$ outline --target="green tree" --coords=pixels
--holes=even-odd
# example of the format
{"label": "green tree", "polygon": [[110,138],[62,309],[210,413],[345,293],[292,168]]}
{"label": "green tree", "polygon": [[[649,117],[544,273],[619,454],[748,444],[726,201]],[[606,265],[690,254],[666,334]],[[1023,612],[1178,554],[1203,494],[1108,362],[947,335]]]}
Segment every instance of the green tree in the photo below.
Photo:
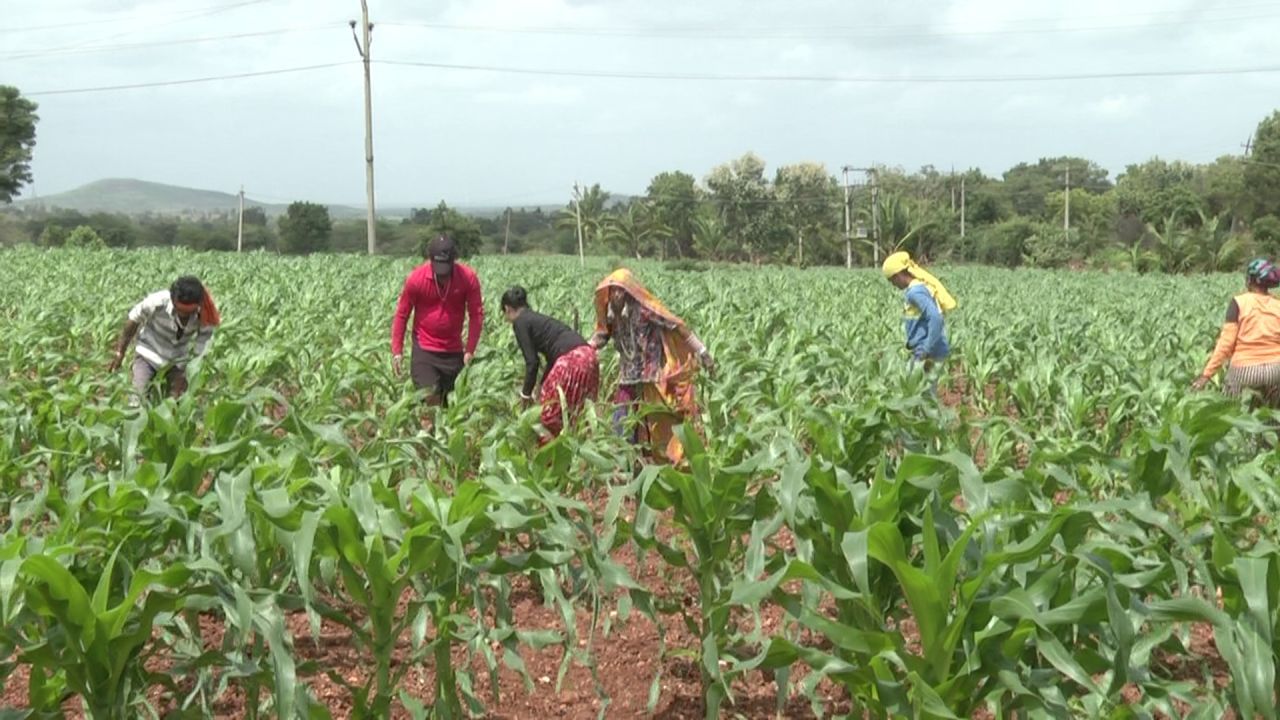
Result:
{"label": "green tree", "polygon": [[[1112,242],[1116,235],[1117,207],[1117,193],[1094,194],[1080,188],[1073,188],[1070,195],[1070,225],[1072,233],[1066,247],[1068,260],[1079,260],[1099,252]],[[1046,224],[1060,226],[1064,212],[1065,192],[1059,191],[1050,194],[1046,200]],[[1056,236],[1061,240],[1063,236],[1060,231]]]}
{"label": "green tree", "polygon": [[693,219],[693,242],[695,251],[703,258],[711,260],[727,260],[731,253],[726,233],[716,211],[706,208],[701,208]]}
{"label": "green tree", "polygon": [[68,231],[62,226],[55,222],[48,222],[44,226],[39,235],[37,243],[44,247],[60,247],[64,245],[68,235]]}
{"label": "green tree", "polygon": [[764,175],[765,161],[750,152],[735,160],[718,166],[709,173],[705,182],[711,193],[711,198],[719,210],[724,229],[731,242],[752,262],[756,261],[763,249],[769,228],[767,222],[771,197],[771,189]]}
{"label": "green tree", "polygon": [[603,235],[606,212],[610,193],[603,191],[597,182],[584,190],[575,211],[574,203],[570,202],[560,213],[556,221],[556,228],[576,232],[578,221],[578,214],[580,211],[583,236],[583,246],[590,249]]}
{"label": "green tree", "polygon": [[1267,215],[1253,221],[1250,228],[1257,250],[1272,258],[1276,258],[1280,253],[1280,217],[1273,215]]}
{"label": "green tree", "polygon": [[775,214],[792,241],[791,250],[780,248],[773,249],[782,257],[793,257],[797,264],[804,265],[806,256],[805,243],[810,242],[809,259],[823,255],[830,249],[817,242],[837,224],[841,210],[841,198],[838,184],[821,163],[804,162],[781,167],[776,171],[773,189]]}
{"label": "green tree", "polygon": [[693,176],[679,171],[662,173],[654,177],[648,185],[646,198],[648,203],[653,209],[655,223],[669,229],[669,236],[673,241],[675,252],[678,256],[684,256],[693,250],[694,221],[701,198],[701,193]]}
{"label": "green tree", "polygon": [[37,104],[21,96],[17,88],[0,84],[0,199],[7,205],[32,178],[30,164],[36,140]]}
{"label": "green tree", "polygon": [[1235,155],[1225,155],[1203,168],[1203,185],[1202,190],[1209,214],[1230,217],[1232,229],[1238,231],[1249,219],[1250,203],[1245,181],[1245,158]]}
{"label": "green tree", "polygon": [[670,232],[654,220],[654,212],[643,202],[632,202],[618,212],[607,216],[604,225],[603,237],[617,250],[633,256],[637,259],[641,259],[644,253],[653,250],[651,246],[657,237]]}
{"label": "green tree", "polygon": [[259,206],[251,206],[245,208],[243,216],[244,225],[248,226],[252,225],[259,226],[263,226],[267,225],[268,219],[264,208]]}
{"label": "green tree", "polygon": [[483,235],[475,219],[460,213],[447,205],[442,199],[430,216],[430,221],[427,225],[426,232],[421,236],[420,253],[425,254],[426,244],[433,238],[442,234],[447,234],[455,241],[460,257],[465,258],[473,256],[480,252],[483,242]]}
{"label": "green tree", "polygon": [[1039,219],[1044,215],[1046,198],[1050,193],[1064,188],[1068,169],[1070,173],[1071,186],[1082,188],[1090,192],[1105,192],[1113,186],[1107,177],[1108,171],[1095,163],[1082,158],[1064,157],[1042,158],[1035,164],[1021,163],[1005,172],[1003,188],[1018,214]]}
{"label": "green tree", "polygon": [[72,230],[65,240],[65,247],[88,249],[104,249],[107,245],[93,228],[87,225],[81,225]]}
{"label": "green tree", "polygon": [[308,202],[295,202],[290,204],[285,215],[279,221],[280,247],[287,254],[305,254],[326,251],[329,247],[332,230],[332,224],[327,206]]}
{"label": "green tree", "polygon": [[1280,212],[1280,111],[1276,111],[1270,116],[1259,123],[1253,139],[1253,155],[1247,159],[1244,174],[1244,182],[1251,201],[1253,218]]}
{"label": "green tree", "polygon": [[1202,169],[1192,164],[1180,161],[1170,162],[1157,157],[1140,164],[1131,164],[1117,179],[1115,192],[1118,212],[1124,215],[1139,218],[1143,223],[1154,224],[1172,215],[1184,219],[1197,217],[1197,213],[1207,211],[1202,194],[1196,189],[1203,177]]}

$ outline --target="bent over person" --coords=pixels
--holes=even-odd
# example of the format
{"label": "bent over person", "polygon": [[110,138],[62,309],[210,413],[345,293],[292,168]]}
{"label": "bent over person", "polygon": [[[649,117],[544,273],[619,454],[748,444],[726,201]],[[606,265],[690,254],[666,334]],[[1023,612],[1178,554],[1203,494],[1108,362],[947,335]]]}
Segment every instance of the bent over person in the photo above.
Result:
{"label": "bent over person", "polygon": [[[416,387],[427,392],[427,404],[448,406],[448,398],[462,369],[472,361],[482,331],[484,315],[480,283],[473,269],[457,261],[457,246],[449,235],[440,235],[430,242],[427,249],[427,260],[407,277],[400,295],[392,326],[392,366],[397,377],[402,374],[402,361],[406,328],[412,314],[413,326],[410,374]],[[462,337],[464,320],[468,331],[465,346]]]}
{"label": "bent over person", "polygon": [[1273,407],[1280,406],[1280,300],[1270,294],[1270,290],[1280,285],[1280,269],[1265,259],[1255,259],[1246,267],[1245,292],[1235,296],[1228,305],[1226,316],[1215,347],[1200,376],[1193,384],[1194,389],[1203,389],[1222,366],[1229,362],[1225,386],[1226,394],[1235,396],[1248,389],[1258,392],[1266,404]]}
{"label": "bent over person", "polygon": [[528,304],[527,290],[516,285],[505,292],[501,300],[501,307],[507,321],[511,323],[516,340],[525,360],[525,374],[520,395],[526,405],[533,402],[540,364],[540,355],[546,359],[546,369],[538,396],[541,406],[540,422],[547,433],[542,442],[561,434],[566,417],[571,424],[580,415],[587,399],[596,400],[599,386],[599,366],[596,350],[577,332],[558,320],[534,311]]}
{"label": "bent over person", "polygon": [[889,255],[882,264],[882,272],[892,285],[903,291],[906,347],[911,356],[911,363],[921,363],[926,370],[931,369],[934,363],[945,359],[950,353],[943,314],[955,308],[957,304],[954,298],[938,279],[918,265],[906,251],[900,251]]}
{"label": "bent over person", "polygon": [[608,276],[597,286],[595,297],[597,323],[591,343],[598,350],[612,339],[618,352],[620,373],[615,424],[620,425],[627,412],[635,412],[643,404],[661,406],[665,411],[647,414],[631,441],[650,443],[651,449],[675,465],[684,459],[684,447],[673,432],[678,423],[697,418],[698,408],[695,397],[695,382],[700,366],[714,373],[714,362],[706,347],[680,318],[670,311],[639,282],[628,269],[619,269]]}
{"label": "bent over person", "polygon": [[129,345],[136,335],[138,340],[132,366],[133,396],[131,404],[139,404],[152,380],[162,375],[167,393],[174,398],[180,397],[188,387],[186,367],[190,359],[202,355],[222,319],[210,294],[195,276],[178,277],[169,289],[151,293],[131,309],[117,344],[114,356],[107,369],[112,373],[121,367]]}

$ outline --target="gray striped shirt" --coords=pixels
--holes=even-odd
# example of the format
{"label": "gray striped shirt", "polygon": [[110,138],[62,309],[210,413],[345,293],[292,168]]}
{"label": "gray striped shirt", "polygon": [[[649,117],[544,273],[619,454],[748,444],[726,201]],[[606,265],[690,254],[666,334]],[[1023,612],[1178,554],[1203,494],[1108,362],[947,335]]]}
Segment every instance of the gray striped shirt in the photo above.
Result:
{"label": "gray striped shirt", "polygon": [[203,354],[215,328],[201,326],[199,309],[184,324],[179,322],[168,289],[151,293],[129,311],[128,319],[140,326],[136,349],[136,353],[154,366],[159,367],[174,365],[181,367],[192,357],[192,349],[194,345],[194,357]]}

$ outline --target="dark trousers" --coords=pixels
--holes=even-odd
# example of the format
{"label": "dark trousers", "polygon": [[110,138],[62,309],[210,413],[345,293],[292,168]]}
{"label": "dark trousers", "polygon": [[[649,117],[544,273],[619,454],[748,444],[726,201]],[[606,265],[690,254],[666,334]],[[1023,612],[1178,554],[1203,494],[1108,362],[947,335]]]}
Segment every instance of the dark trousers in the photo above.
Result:
{"label": "dark trousers", "polygon": [[428,394],[426,402],[430,405],[441,405],[448,408],[448,396],[454,388],[457,379],[463,368],[463,353],[444,353],[425,350],[419,347],[415,340],[411,353],[410,375],[416,387],[421,390],[426,390]]}

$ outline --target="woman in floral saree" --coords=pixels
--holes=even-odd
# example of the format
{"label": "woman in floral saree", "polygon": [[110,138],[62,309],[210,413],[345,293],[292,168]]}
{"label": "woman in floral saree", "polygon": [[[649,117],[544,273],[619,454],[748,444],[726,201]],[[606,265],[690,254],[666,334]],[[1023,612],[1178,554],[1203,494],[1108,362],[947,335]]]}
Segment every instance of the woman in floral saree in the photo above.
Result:
{"label": "woman in floral saree", "polygon": [[595,291],[596,328],[590,344],[599,350],[612,339],[619,354],[620,374],[615,421],[619,423],[626,415],[645,405],[662,407],[664,411],[648,413],[642,418],[633,441],[648,443],[654,453],[674,464],[683,461],[684,448],[673,432],[677,425],[688,420],[696,421],[699,412],[695,397],[695,381],[700,367],[714,373],[714,362],[705,346],[679,317],[669,310],[642,285],[628,269],[620,269],[607,276]]}

